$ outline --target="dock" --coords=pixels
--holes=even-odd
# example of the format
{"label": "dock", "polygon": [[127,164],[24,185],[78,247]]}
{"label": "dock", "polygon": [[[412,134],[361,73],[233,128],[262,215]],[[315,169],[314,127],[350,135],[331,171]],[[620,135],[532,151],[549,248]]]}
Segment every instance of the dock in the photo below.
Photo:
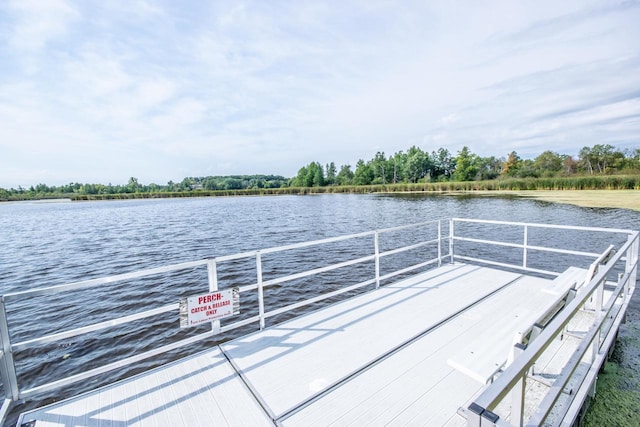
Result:
{"label": "dock", "polygon": [[[266,425],[301,426],[353,425],[431,425],[458,426],[560,423],[577,417],[585,396],[593,391],[597,369],[607,355],[633,289],[637,267],[638,233],[633,231],[616,254],[611,247],[580,267],[570,266],[550,276],[534,268],[504,268],[494,261],[474,262],[464,255],[452,262],[451,251],[442,257],[440,240],[438,261],[425,270],[407,275],[360,294],[226,342],[199,353],[112,384],[20,415],[17,426],[149,426]],[[612,281],[607,266],[625,266],[617,281]],[[446,234],[456,237],[452,224]],[[213,322],[214,333],[221,325]],[[374,261],[384,252],[377,252]]]}

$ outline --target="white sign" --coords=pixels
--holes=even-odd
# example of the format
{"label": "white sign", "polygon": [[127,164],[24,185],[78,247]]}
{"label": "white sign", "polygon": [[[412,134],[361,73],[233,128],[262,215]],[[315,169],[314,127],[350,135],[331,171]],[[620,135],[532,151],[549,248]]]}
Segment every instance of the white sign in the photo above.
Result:
{"label": "white sign", "polygon": [[180,327],[191,327],[206,322],[217,320],[239,314],[239,287],[218,291],[203,295],[193,296],[181,299],[179,304],[180,312]]}

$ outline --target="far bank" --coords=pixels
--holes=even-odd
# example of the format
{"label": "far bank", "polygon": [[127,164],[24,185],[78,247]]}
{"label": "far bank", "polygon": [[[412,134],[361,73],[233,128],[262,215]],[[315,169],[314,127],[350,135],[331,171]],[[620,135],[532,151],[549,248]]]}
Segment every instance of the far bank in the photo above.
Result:
{"label": "far bank", "polygon": [[602,208],[615,208],[628,209],[640,211],[640,190],[540,190],[518,191],[472,191],[473,194],[482,194],[499,196],[506,195],[534,199],[549,202],[570,204],[583,207]]}

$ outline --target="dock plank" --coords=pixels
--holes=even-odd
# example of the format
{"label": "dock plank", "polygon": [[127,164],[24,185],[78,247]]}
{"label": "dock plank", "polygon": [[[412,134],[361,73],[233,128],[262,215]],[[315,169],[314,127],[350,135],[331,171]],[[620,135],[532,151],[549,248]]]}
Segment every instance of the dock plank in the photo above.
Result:
{"label": "dock plank", "polygon": [[193,425],[247,425],[256,426],[273,424],[256,401],[218,347],[181,360],[79,396],[32,411],[22,415],[22,421],[38,420],[37,425],[67,426],[84,425],[106,426]]}

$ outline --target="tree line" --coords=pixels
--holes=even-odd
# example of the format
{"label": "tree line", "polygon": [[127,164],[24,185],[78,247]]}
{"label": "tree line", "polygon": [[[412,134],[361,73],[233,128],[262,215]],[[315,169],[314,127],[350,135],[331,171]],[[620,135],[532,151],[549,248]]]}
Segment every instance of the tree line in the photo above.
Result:
{"label": "tree line", "polygon": [[384,152],[377,152],[373,158],[367,161],[360,159],[353,170],[350,165],[343,165],[338,169],[333,161],[323,166],[318,162],[312,162],[300,168],[296,176],[291,180],[290,186],[309,187],[353,185],[383,185],[387,184],[453,181],[457,182],[490,180],[502,178],[544,178],[560,176],[625,173],[636,174],[640,172],[640,149],[617,150],[610,144],[598,144],[591,147],[583,147],[576,157],[547,150],[533,159],[522,159],[515,150],[502,158],[478,156],[465,146],[454,156],[444,147],[429,153],[415,146],[387,157]]}
{"label": "tree line", "polygon": [[71,194],[87,195],[154,193],[170,193],[187,192],[201,190],[240,190],[247,189],[280,188],[288,185],[290,180],[282,176],[276,175],[232,175],[228,176],[186,177],[180,182],[169,181],[166,185],[152,184],[143,184],[135,177],[131,177],[126,185],[94,184],[71,183],[59,186],[49,186],[45,184],[40,184],[26,188],[21,187],[7,190],[0,187],[0,199],[14,195],[37,196],[43,196],[54,195],[63,196]]}
{"label": "tree line", "polygon": [[58,186],[39,184],[28,188],[6,189],[0,188],[0,200],[23,198],[105,195],[158,194],[222,191],[241,191],[274,189],[292,187],[352,186],[449,182],[468,182],[512,178],[544,178],[580,175],[640,174],[640,149],[619,150],[608,144],[597,144],[592,147],[583,147],[576,157],[547,150],[533,159],[523,159],[514,151],[502,158],[478,156],[465,146],[454,156],[446,148],[440,148],[429,153],[416,146],[389,156],[379,151],[368,162],[360,158],[353,169],[348,163],[338,168],[333,161],[323,166],[320,162],[312,162],[300,168],[296,176],[291,178],[275,175],[245,175],[186,177],[180,182],[169,181],[166,185],[140,183],[137,178],[131,177],[126,185],[75,183]]}

